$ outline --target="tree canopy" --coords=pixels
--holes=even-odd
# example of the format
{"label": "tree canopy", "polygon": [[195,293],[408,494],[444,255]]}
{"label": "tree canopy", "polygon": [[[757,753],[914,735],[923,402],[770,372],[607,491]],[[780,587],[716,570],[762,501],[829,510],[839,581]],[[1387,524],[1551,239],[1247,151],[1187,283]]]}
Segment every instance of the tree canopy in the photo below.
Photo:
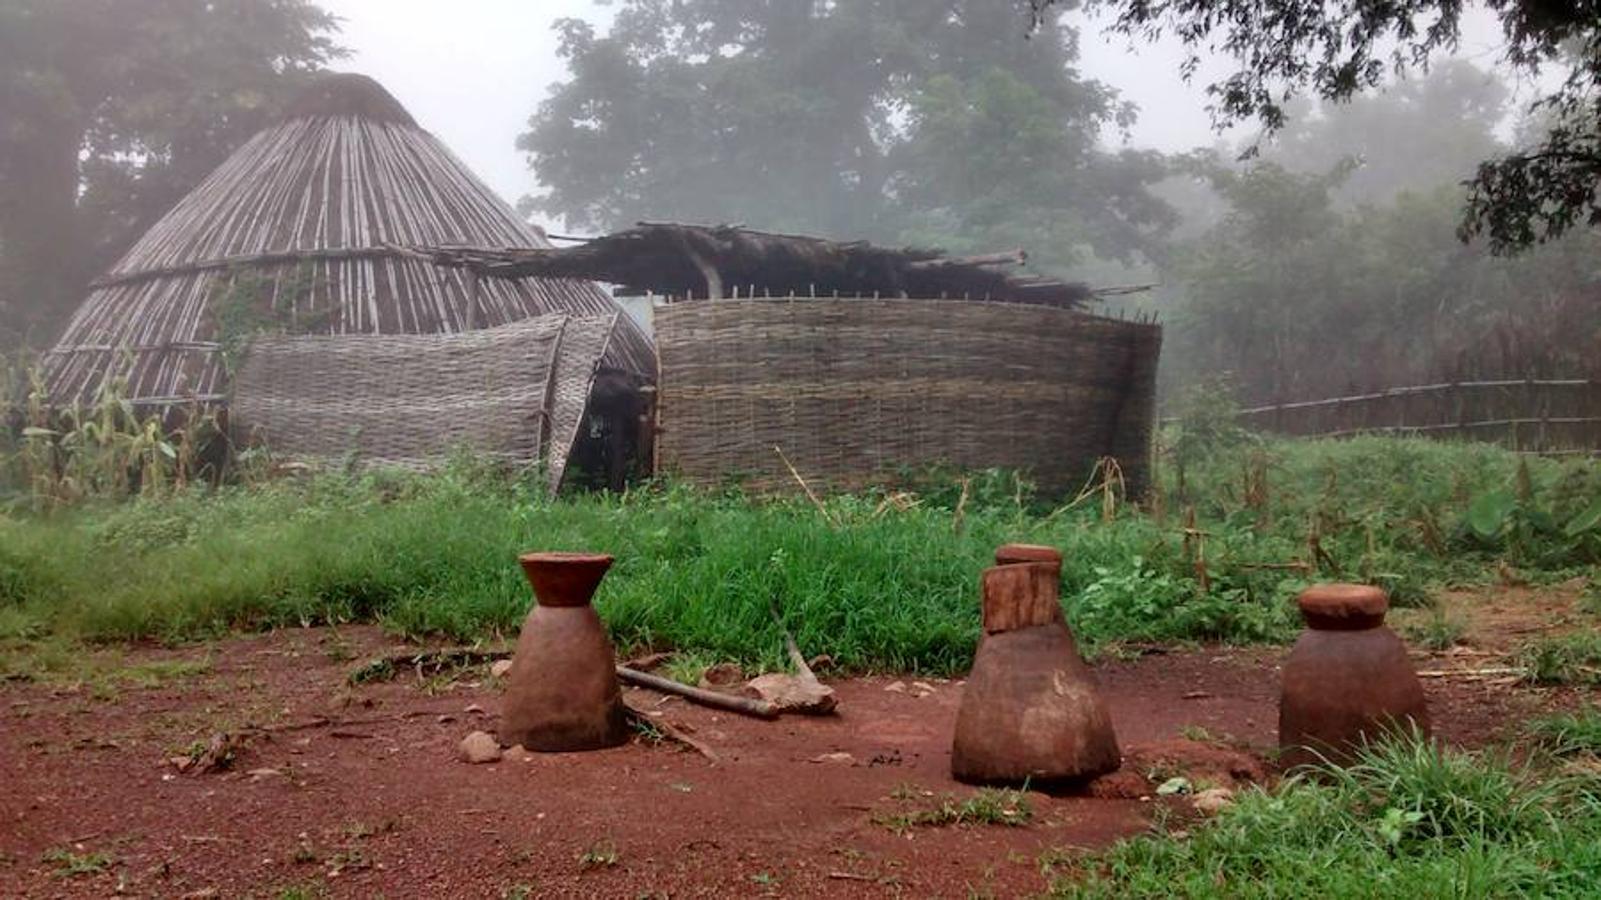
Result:
{"label": "tree canopy", "polygon": [[[1220,125],[1256,118],[1271,131],[1284,127],[1292,99],[1307,93],[1326,100],[1343,101],[1384,82],[1389,75],[1424,68],[1453,51],[1460,39],[1465,5],[1459,0],[1399,0],[1377,3],[1366,0],[1087,0],[1086,7],[1110,13],[1116,31],[1140,40],[1174,35],[1191,51],[1181,70],[1188,76],[1198,68],[1201,52],[1220,52],[1234,58],[1236,70],[1208,86],[1214,118]],[[1533,102],[1532,108],[1549,126],[1533,141],[1482,160],[1471,179],[1459,232],[1463,239],[1485,234],[1497,251],[1513,250],[1555,238],[1577,225],[1601,225],[1601,9],[1601,0],[1487,0],[1485,5],[1498,18],[1505,41],[1504,62],[1521,74],[1533,76],[1555,70],[1565,74],[1559,85]],[[1050,22],[1059,0],[1030,0],[1038,22]]]}
{"label": "tree canopy", "polygon": [[[1452,60],[1384,92],[1296,113],[1255,159],[1240,162],[1232,149],[1190,155],[1182,167],[1214,192],[1201,201],[1192,193],[1179,199],[1192,220],[1204,212],[1215,224],[1177,245],[1170,270],[1178,296],[1163,369],[1169,383],[1186,383],[1220,371],[1232,372],[1247,402],[1295,400],[1421,381],[1480,376],[1581,375],[1594,371],[1594,345],[1601,328],[1601,280],[1594,262],[1601,238],[1595,229],[1579,228],[1517,258],[1496,258],[1482,238],[1463,243],[1453,233],[1465,194],[1460,181],[1473,171],[1475,159],[1506,150],[1496,135],[1507,91],[1491,73]],[[1223,205],[1221,216],[1208,203]]]}
{"label": "tree canopy", "polygon": [[307,0],[0,0],[0,343],[46,339],[80,297],[86,280],[271,116],[296,75],[317,68],[340,53],[332,40],[337,21]]}
{"label": "tree canopy", "polygon": [[705,222],[737,221],[764,228],[935,244],[955,251],[1023,245],[1069,263],[1076,247],[1118,257],[1152,250],[1172,212],[1145,189],[1165,173],[1156,153],[1106,151],[1097,138],[1130,122],[1134,112],[1105,85],[1078,75],[1076,32],[1049,14],[1033,38],[1025,41],[1020,0],[670,0],[622,0],[609,32],[602,37],[590,23],[569,18],[557,24],[572,78],[554,87],[519,142],[545,191],[526,205],[582,229],[610,229],[660,217]]}

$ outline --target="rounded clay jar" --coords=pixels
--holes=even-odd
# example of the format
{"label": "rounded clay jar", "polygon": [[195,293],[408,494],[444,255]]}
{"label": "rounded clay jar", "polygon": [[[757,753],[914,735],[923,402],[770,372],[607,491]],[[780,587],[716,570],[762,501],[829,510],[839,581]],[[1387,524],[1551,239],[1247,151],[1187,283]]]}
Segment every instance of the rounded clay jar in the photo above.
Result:
{"label": "rounded clay jar", "polygon": [[1286,768],[1325,760],[1336,763],[1347,762],[1355,751],[1389,729],[1428,732],[1429,722],[1423,689],[1404,643],[1384,623],[1389,604],[1386,594],[1377,587],[1348,584],[1327,584],[1310,587],[1299,596],[1299,606],[1307,626],[1283,665],[1279,725],[1280,761]]}

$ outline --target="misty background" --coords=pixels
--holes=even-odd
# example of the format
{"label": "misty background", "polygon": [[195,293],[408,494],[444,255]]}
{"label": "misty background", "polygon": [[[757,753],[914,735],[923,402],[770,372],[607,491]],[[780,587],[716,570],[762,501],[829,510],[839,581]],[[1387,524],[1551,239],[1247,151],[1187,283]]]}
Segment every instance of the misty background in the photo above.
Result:
{"label": "misty background", "polygon": [[[1252,130],[1214,131],[1203,86],[1229,70],[1207,57],[1187,82],[1176,43],[1132,46],[1080,11],[1062,8],[1032,36],[1023,4],[1010,0],[913,3],[764,4],[476,0],[443,6],[422,0],[323,0],[281,7],[271,21],[77,23],[90,37],[158,31],[149,52],[121,39],[116,64],[56,60],[64,84],[103,104],[74,123],[21,107],[24,149],[80,142],[77,173],[13,151],[9,194],[0,208],[0,310],[7,345],[46,345],[92,276],[271,114],[281,82],[323,67],[372,75],[509,203],[552,233],[592,235],[646,218],[726,223],[973,252],[1025,247],[1035,269],[1099,285],[1152,284],[1154,289],[1107,303],[1107,311],[1155,313],[1167,327],[1162,372],[1164,397],[1196,385],[1227,385],[1244,404],[1311,398],[1429,379],[1588,375],[1597,367],[1598,242],[1589,228],[1510,259],[1458,240],[1462,186],[1479,162],[1541,133],[1524,111],[1537,90],[1498,69],[1499,31],[1482,9],[1467,16],[1459,54],[1427,72],[1340,106],[1292,105],[1289,126],[1242,160],[1260,136]],[[159,27],[209,29],[180,62],[160,42]],[[138,72],[151,68],[154,87],[108,86],[107,71]],[[0,21],[0,53],[27,34]],[[50,252],[70,241],[84,252]]]}

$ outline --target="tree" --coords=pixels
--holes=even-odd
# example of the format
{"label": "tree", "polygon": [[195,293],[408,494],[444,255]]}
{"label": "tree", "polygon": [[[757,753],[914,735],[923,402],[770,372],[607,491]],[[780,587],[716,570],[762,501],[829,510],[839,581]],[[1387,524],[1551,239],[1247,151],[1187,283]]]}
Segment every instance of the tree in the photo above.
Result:
{"label": "tree", "polygon": [[88,277],[125,248],[129,241],[271,117],[295,76],[317,68],[340,53],[331,38],[337,20],[307,0],[0,0],[0,343],[45,340],[80,297]]}
{"label": "tree", "polygon": [[1342,208],[1332,198],[1354,171],[1350,163],[1322,173],[1293,173],[1267,161],[1242,170],[1214,164],[1207,173],[1231,209],[1220,224],[1179,250],[1175,270],[1188,293],[1174,318],[1163,377],[1177,385],[1220,372],[1230,372],[1248,404],[1298,400],[1424,381],[1469,377],[1582,376],[1595,371],[1594,344],[1601,325],[1601,284],[1593,261],[1601,250],[1601,233],[1585,228],[1512,259],[1491,255],[1481,240],[1463,244],[1452,233],[1463,195],[1461,186],[1445,184],[1426,190],[1406,190],[1386,204]]}
{"label": "tree", "polygon": [[1358,164],[1335,193],[1343,203],[1389,203],[1404,189],[1429,191],[1445,184],[1459,184],[1473,174],[1479,161],[1507,150],[1495,133],[1506,111],[1508,92],[1500,79],[1464,60],[1450,59],[1419,76],[1399,80],[1384,92],[1358,95],[1343,103],[1296,102],[1283,129],[1259,147],[1259,158],[1302,172],[1326,172],[1348,158]]}
{"label": "tree", "polygon": [[579,229],[613,228],[647,218],[745,222],[753,226],[890,240],[929,241],[955,249],[1022,245],[1056,252],[1056,263],[1068,263],[1079,245],[1113,256],[1148,250],[1172,214],[1144,190],[1163,170],[1153,154],[1105,152],[1096,136],[1131,121],[1133,111],[1103,85],[1076,75],[1076,34],[1052,14],[1031,40],[1020,26],[1017,0],[625,0],[603,38],[586,22],[569,19],[557,23],[571,75],[540,107],[519,142],[546,193],[526,203]]}
{"label": "tree", "polygon": [[[1452,0],[1087,0],[1087,7],[1111,12],[1114,30],[1140,40],[1175,34],[1191,51],[1181,70],[1187,75],[1195,71],[1202,48],[1232,55],[1239,68],[1208,87],[1214,119],[1221,125],[1256,118],[1271,132],[1285,125],[1287,105],[1303,91],[1329,101],[1343,101],[1382,83],[1386,75],[1424,68],[1453,49],[1460,37],[1463,2]],[[1554,68],[1566,71],[1561,85],[1533,102],[1533,111],[1546,115],[1550,128],[1537,142],[1483,160],[1472,177],[1458,234],[1465,240],[1484,233],[1497,251],[1509,251],[1556,238],[1578,224],[1601,226],[1601,0],[1487,0],[1486,5],[1499,18],[1506,43],[1505,62],[1520,74],[1535,76]],[[1038,21],[1050,21],[1058,0],[1030,0]]]}

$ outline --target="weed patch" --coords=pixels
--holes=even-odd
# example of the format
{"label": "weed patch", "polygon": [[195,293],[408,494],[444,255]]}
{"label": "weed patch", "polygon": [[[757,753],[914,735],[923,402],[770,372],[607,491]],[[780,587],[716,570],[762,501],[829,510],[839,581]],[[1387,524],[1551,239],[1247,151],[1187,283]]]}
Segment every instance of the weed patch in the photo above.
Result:
{"label": "weed patch", "polygon": [[[1428,605],[1431,584],[1486,581],[1505,563],[1532,577],[1552,577],[1601,560],[1601,520],[1589,515],[1590,461],[1527,460],[1493,448],[1373,438],[1336,442],[1264,442],[1228,433],[1185,442],[1182,484],[1169,466],[1145,509],[1119,500],[1110,480],[1093,503],[1043,504],[1022,479],[984,472],[919,483],[920,494],[901,489],[828,498],[825,516],[806,500],[745,497],[657,483],[621,495],[582,494],[551,501],[535,479],[490,475],[464,462],[428,477],[383,473],[213,488],[192,485],[114,502],[91,499],[45,512],[0,512],[0,663],[8,677],[36,677],[47,662],[18,659],[8,646],[136,639],[191,641],[243,630],[377,621],[399,635],[476,642],[514,634],[533,599],[514,559],[529,548],[603,550],[619,559],[596,597],[596,606],[621,649],[677,650],[676,676],[694,681],[691,668],[716,659],[758,670],[783,665],[775,605],[802,648],[831,655],[843,671],[882,670],[946,673],[967,667],[979,627],[976,577],[998,544],[1023,540],[1063,549],[1063,608],[1087,653],[1117,642],[1279,642],[1298,632],[1293,596],[1312,580],[1354,580],[1386,584],[1397,605]],[[1433,647],[1451,639],[1452,622],[1444,617],[1414,638]],[[352,651],[337,640],[325,651],[336,660]]]}
{"label": "weed patch", "polygon": [[591,846],[578,856],[579,869],[585,872],[615,867],[620,861],[620,855],[615,845],[609,841],[602,841]]}
{"label": "weed patch", "polygon": [[1033,814],[1031,805],[1026,795],[1017,790],[985,788],[964,799],[949,795],[939,798],[932,807],[905,812],[876,815],[874,823],[902,835],[917,828],[965,825],[993,825],[1017,827],[1028,824]]}
{"label": "weed patch", "polygon": [[1513,765],[1504,755],[1460,753],[1405,736],[1367,749],[1355,765],[1293,775],[1274,790],[1248,789],[1211,821],[1181,832],[1166,832],[1125,840],[1101,855],[1052,857],[1053,893],[1060,897],[1245,897],[1306,898],[1360,896],[1430,897],[1495,896],[1584,896],[1601,874],[1601,807],[1596,803],[1595,783]]}
{"label": "weed patch", "polygon": [[41,861],[54,866],[53,872],[56,876],[66,878],[98,874],[105,871],[116,862],[115,857],[108,853],[96,851],[81,851],[81,847],[76,849],[56,848],[46,851]]}
{"label": "weed patch", "polygon": [[1601,684],[1601,635],[1585,632],[1558,637],[1541,638],[1525,646],[1519,653],[1519,661],[1525,671],[1525,678],[1531,683],[1540,685]]}
{"label": "weed patch", "polygon": [[1526,726],[1528,734],[1541,744],[1559,756],[1570,756],[1584,754],[1601,757],[1601,709],[1591,706],[1575,712],[1544,717],[1531,720]]}

